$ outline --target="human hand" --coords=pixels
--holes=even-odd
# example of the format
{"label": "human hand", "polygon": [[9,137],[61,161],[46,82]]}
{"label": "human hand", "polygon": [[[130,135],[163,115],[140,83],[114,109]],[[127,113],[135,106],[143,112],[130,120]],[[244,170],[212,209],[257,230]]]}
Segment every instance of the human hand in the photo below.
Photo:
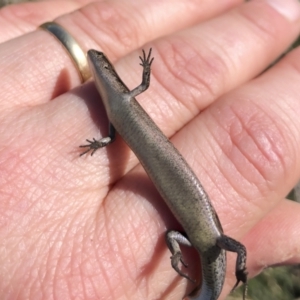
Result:
{"label": "human hand", "polygon": [[[79,157],[79,146],[87,138],[107,136],[107,119],[92,81],[80,86],[80,79],[72,62],[59,43],[47,32],[35,28],[43,22],[54,19],[76,38],[85,51],[92,48],[105,52],[112,61],[118,60],[116,68],[124,82],[132,89],[140,83],[142,71],[139,62],[140,48],[153,48],[151,87],[137,99],[188,161],[210,196],[226,234],[244,243],[248,251],[247,267],[251,278],[264,267],[276,264],[299,263],[299,205],[283,198],[300,178],[299,154],[300,141],[299,124],[300,107],[299,94],[299,48],[290,53],[279,63],[260,76],[262,71],[290,45],[300,32],[299,9],[294,8],[289,19],[281,15],[264,1],[251,1],[245,5],[241,0],[213,1],[101,1],[91,4],[87,1],[58,1],[54,0],[8,7],[0,11],[0,76],[1,80],[0,143],[1,147],[0,212],[0,299],[180,299],[195,287],[177,275],[170,265],[170,254],[163,239],[166,229],[181,229],[134,156],[119,136],[109,147],[97,151],[94,156]],[[186,271],[193,279],[201,276],[198,254],[190,249],[183,249],[189,267]],[[229,254],[227,277],[221,299],[229,292],[235,281],[234,272],[235,254]]]}

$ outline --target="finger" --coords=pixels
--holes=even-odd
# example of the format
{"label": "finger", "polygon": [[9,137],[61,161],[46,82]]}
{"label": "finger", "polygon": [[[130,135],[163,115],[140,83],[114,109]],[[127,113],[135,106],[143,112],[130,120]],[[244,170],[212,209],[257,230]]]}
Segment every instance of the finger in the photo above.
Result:
{"label": "finger", "polygon": [[300,246],[299,242],[300,222],[296,221],[300,219],[300,204],[289,200],[284,200],[279,202],[277,206],[261,221],[248,233],[244,239],[249,253],[248,268],[251,275],[255,276],[265,268],[271,266],[293,264],[299,263],[300,259]]}
{"label": "finger", "polygon": [[[300,221],[300,204],[288,200],[281,200],[276,207],[269,212],[242,240],[247,249],[247,269],[249,273],[249,278],[254,277],[263,270],[268,267],[281,265],[296,264],[300,262],[300,247],[299,243]],[[234,284],[234,278],[226,281],[223,292],[224,295],[228,294]],[[234,263],[235,255],[230,255],[231,260],[230,267],[227,274],[234,273]]]}
{"label": "finger", "polygon": [[[77,20],[82,19],[82,12],[77,10],[71,18],[57,19],[57,21],[70,31],[71,34],[78,37],[79,42],[89,44],[91,48],[97,47],[107,54],[114,61],[117,57],[121,57],[125,54],[123,48],[135,49],[149,41],[162,37],[218,15],[244,1],[241,0],[219,1],[214,0],[207,3],[197,0],[170,2],[152,3],[146,0],[140,1],[138,7],[135,0],[127,0],[125,7],[123,1],[112,1],[108,6],[104,5],[95,7],[91,6],[87,7],[84,13],[89,15],[91,22],[84,27]],[[96,34],[85,36],[77,33],[87,30]],[[199,3],[204,6],[199,10]],[[96,12],[100,11],[100,15]],[[125,23],[128,26],[124,27]],[[168,12],[166,16],[165,12]]]}
{"label": "finger", "polygon": [[[230,201],[230,205],[240,212],[238,218],[250,220],[242,226],[244,229],[249,228],[287,194],[298,181],[300,177],[300,168],[299,147],[300,137],[298,129],[299,125],[300,103],[298,99],[299,65],[298,61],[300,51],[298,47],[283,59],[280,63],[258,78],[221,100],[212,111],[212,116],[230,136],[227,146],[222,147],[223,152],[222,175],[232,184],[232,189],[228,189],[228,195],[238,193],[241,197],[239,201],[234,200]],[[215,119],[220,108],[223,112],[221,121]],[[231,166],[226,166],[226,161],[230,161]],[[220,132],[213,136],[218,139]],[[233,180],[240,177],[240,181]],[[226,207],[225,202],[221,206]]]}
{"label": "finger", "polygon": [[[125,7],[123,1],[96,2],[70,14],[56,20],[76,38],[85,51],[91,48],[104,49],[109,57],[114,60],[157,37],[178,30],[207,17],[213,12],[217,14],[240,0],[221,1],[214,0],[218,5],[208,2],[200,10],[198,1],[193,0],[172,2],[135,1],[127,1]],[[49,33],[41,30],[36,31],[0,45],[0,55],[1,59],[0,76],[4,79],[2,91],[6,97],[1,99],[1,104],[11,106],[21,103],[32,105],[46,102],[65,92],[80,83],[80,79],[72,62],[60,43]],[[19,80],[16,80],[14,72],[17,72]],[[167,14],[163,13],[168,10]]]}
{"label": "finger", "polygon": [[34,2],[35,3],[29,2],[12,5],[0,9],[0,44],[6,41],[20,36],[26,33],[30,32],[34,30],[41,24],[47,21],[53,20],[59,16],[63,15],[80,8],[85,5],[89,2],[92,2],[92,0],[71,1],[67,0],[59,1],[59,5],[54,5],[53,0],[46,0],[48,1]]}

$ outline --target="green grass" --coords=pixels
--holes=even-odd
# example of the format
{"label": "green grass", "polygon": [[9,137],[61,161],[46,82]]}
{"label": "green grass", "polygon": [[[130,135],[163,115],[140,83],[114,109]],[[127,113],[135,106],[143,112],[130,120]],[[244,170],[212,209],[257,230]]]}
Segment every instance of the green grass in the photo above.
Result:
{"label": "green grass", "polygon": [[[249,281],[248,294],[247,299],[256,300],[267,300],[271,299],[282,300],[293,300],[300,299],[300,265],[294,265],[296,266],[291,266],[271,268],[267,269],[259,275]],[[227,300],[233,300],[242,299],[242,286],[233,293],[227,297]]]}

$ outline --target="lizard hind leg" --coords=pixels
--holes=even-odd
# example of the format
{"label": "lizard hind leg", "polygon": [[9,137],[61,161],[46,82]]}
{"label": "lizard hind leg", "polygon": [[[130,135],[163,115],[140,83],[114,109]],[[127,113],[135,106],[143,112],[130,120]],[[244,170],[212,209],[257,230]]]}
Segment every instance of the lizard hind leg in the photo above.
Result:
{"label": "lizard hind leg", "polygon": [[166,243],[172,254],[171,259],[171,264],[174,270],[181,276],[187,279],[193,283],[196,283],[196,281],[192,279],[186,274],[180,270],[179,266],[179,262],[181,262],[183,266],[187,268],[188,266],[184,261],[182,255],[181,249],[180,248],[180,244],[183,245],[191,247],[192,245],[188,239],[185,235],[179,232],[175,231],[168,231],[166,234]]}
{"label": "lizard hind leg", "polygon": [[236,268],[236,273],[235,271],[237,281],[235,285],[232,290],[232,291],[237,287],[240,282],[244,282],[243,299],[244,300],[246,299],[247,291],[247,279],[246,262],[247,254],[245,246],[237,241],[225,235],[222,235],[218,240],[217,244],[220,248],[228,251],[235,252],[237,253]]}

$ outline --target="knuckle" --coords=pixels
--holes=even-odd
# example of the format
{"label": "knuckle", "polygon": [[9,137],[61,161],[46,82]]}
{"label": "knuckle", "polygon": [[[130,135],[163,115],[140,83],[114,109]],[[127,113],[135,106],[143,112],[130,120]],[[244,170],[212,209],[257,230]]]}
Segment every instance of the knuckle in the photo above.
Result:
{"label": "knuckle", "polygon": [[[271,190],[274,190],[276,184],[287,177],[288,170],[290,169],[293,155],[287,143],[285,135],[278,122],[278,118],[260,105],[241,97],[241,99],[236,100],[222,109],[222,120],[217,120],[217,122],[222,122],[223,131],[223,138],[216,141],[220,144],[223,154],[228,158],[235,169],[245,181],[243,188],[249,184],[252,186],[256,186],[260,196],[263,196]],[[244,195],[245,191],[241,189],[239,185],[232,183],[240,194]],[[231,174],[227,174],[228,178]]]}
{"label": "knuckle", "polygon": [[[138,32],[142,25],[138,24],[139,18],[134,16],[137,14],[128,13],[125,6],[118,5],[113,2],[104,2],[96,4],[91,4],[86,8],[81,10],[82,14],[86,15],[86,20],[90,23],[90,27],[94,27],[98,35],[91,35],[98,45],[102,45],[104,49],[110,48],[111,52],[114,53],[120,46],[119,44],[126,48],[131,48],[134,43],[138,44]],[[76,19],[82,19],[81,17]],[[86,23],[84,27],[87,27]]]}
{"label": "knuckle", "polygon": [[[162,68],[168,69],[155,74],[157,78],[169,92],[176,90],[176,95],[173,95],[186,106],[194,105],[199,106],[199,101],[201,101],[201,107],[210,103],[218,96],[224,84],[223,79],[228,70],[227,66],[222,57],[219,56],[208,48],[204,46],[195,48],[190,44],[184,43],[181,39],[180,41],[173,39],[158,45],[158,50],[161,54],[163,64]],[[160,74],[169,74],[167,77]]]}

